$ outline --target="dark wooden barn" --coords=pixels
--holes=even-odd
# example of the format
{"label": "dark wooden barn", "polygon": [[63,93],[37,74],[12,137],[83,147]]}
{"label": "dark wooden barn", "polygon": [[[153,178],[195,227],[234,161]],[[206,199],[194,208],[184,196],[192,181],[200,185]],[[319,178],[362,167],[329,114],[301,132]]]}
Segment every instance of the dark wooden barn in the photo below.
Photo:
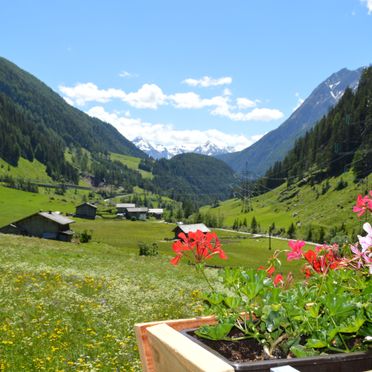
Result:
{"label": "dark wooden barn", "polygon": [[148,211],[148,208],[144,207],[140,207],[136,208],[127,208],[127,211],[126,215],[127,219],[136,220],[142,220],[142,221],[146,220]]}
{"label": "dark wooden barn", "polygon": [[1,228],[0,229],[0,233],[21,235],[38,237],[41,238],[65,241],[71,241],[74,233],[70,228],[70,224],[76,222],[55,212],[39,212],[14,222]]}
{"label": "dark wooden barn", "polygon": [[86,202],[76,207],[76,214],[75,212],[76,217],[88,219],[95,219],[96,215],[97,207],[93,204]]}

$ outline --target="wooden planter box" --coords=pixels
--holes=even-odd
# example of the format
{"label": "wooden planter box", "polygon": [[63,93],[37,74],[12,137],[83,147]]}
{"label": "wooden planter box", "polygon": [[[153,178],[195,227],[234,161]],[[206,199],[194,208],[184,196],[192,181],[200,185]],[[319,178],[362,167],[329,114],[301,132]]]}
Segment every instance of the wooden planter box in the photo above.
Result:
{"label": "wooden planter box", "polygon": [[189,336],[184,331],[206,325],[216,323],[216,319],[212,317],[202,317],[198,318],[164,321],[160,322],[143,323],[135,325],[135,330],[144,372],[180,372],[184,371],[195,372],[222,372],[245,371],[269,371],[273,368],[288,365],[302,372],[309,372],[313,371],[320,372],[359,372],[372,370],[372,353],[364,353],[336,354],[317,357],[270,360],[257,362],[233,363],[222,357],[218,353]]}

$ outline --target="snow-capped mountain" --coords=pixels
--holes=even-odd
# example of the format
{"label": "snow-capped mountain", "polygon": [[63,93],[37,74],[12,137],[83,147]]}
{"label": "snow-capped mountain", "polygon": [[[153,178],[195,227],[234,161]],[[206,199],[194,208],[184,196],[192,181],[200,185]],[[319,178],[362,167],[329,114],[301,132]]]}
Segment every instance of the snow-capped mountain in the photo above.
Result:
{"label": "snow-capped mountain", "polygon": [[213,143],[209,141],[207,141],[203,146],[199,146],[195,148],[192,152],[199,154],[207,155],[209,156],[213,156],[221,154],[233,152],[235,148],[231,147],[220,147]]}
{"label": "snow-capped mountain", "polygon": [[192,148],[184,146],[173,146],[167,147],[163,145],[153,144],[145,140],[141,137],[137,137],[132,141],[136,146],[147,154],[155,159],[165,158],[169,159],[176,155],[184,153],[191,153],[189,152],[211,156],[227,153],[234,151],[234,147],[220,147],[212,142],[208,141],[203,145]]}

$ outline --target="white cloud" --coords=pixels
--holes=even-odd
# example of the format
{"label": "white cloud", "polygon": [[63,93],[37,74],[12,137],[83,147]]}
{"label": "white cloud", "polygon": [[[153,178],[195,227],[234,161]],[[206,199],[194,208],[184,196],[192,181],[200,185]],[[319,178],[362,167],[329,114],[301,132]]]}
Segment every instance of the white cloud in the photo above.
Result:
{"label": "white cloud", "polygon": [[191,109],[198,109],[206,107],[219,106],[227,104],[228,98],[224,96],[216,96],[211,98],[205,99],[207,98],[202,98],[197,94],[193,92],[189,92],[185,93],[177,93],[173,95],[168,96],[168,98],[176,108]]}
{"label": "white cloud", "polygon": [[235,112],[231,110],[229,106],[220,106],[211,111],[211,115],[220,116],[226,117],[234,121],[266,121],[277,120],[282,119],[284,115],[281,111],[276,109],[262,108],[256,108],[249,112]]}
{"label": "white cloud", "polygon": [[[120,89],[108,88],[110,89],[100,89],[94,84],[90,82],[83,84],[79,83],[72,87],[60,86],[59,88],[67,102],[72,105],[82,106],[89,102],[96,102],[105,103],[117,98],[135,108],[142,109],[156,109],[161,106],[169,104],[178,109],[200,109],[207,108],[212,115],[225,117],[234,121],[267,121],[280,119],[284,116],[282,112],[276,109],[264,108],[258,108],[257,105],[261,101],[257,100],[254,101],[243,97],[236,98],[236,105],[233,104],[232,93],[230,89],[225,88],[222,95],[205,98],[194,92],[177,93],[166,95],[158,85],[154,84],[144,84],[141,88],[134,92],[127,93]],[[245,111],[249,109],[253,109],[250,111]]]}
{"label": "white cloud", "polygon": [[257,105],[256,101],[253,101],[247,98],[239,97],[241,98],[237,98],[236,100],[238,108],[242,110],[255,107]]}
{"label": "white cloud", "polygon": [[131,140],[137,137],[141,137],[153,144],[168,146],[183,146],[191,150],[209,141],[221,147],[231,146],[237,151],[241,150],[249,146],[262,137],[262,135],[256,135],[249,137],[242,135],[228,134],[215,129],[201,130],[176,130],[173,125],[160,123],[154,123],[143,122],[141,119],[129,117],[127,112],[124,116],[117,113],[108,113],[103,106],[97,106],[90,109],[87,113],[91,116],[98,118],[113,125],[122,135]]}
{"label": "white cloud", "polygon": [[107,89],[99,89],[95,84],[88,82],[90,83],[78,83],[73,87],[59,86],[59,89],[64,95],[65,100],[69,99],[69,102],[75,102],[78,106],[82,106],[89,102],[97,102],[106,103],[113,99],[120,99],[134,107],[139,108],[155,109],[166,103],[166,97],[162,91],[161,88],[154,84],[144,84],[138,91],[129,93],[124,92],[123,90],[111,88]]}
{"label": "white cloud", "polygon": [[59,86],[59,90],[65,95],[65,99],[69,99],[70,101],[75,103],[80,106],[86,105],[84,104],[92,101],[105,103],[109,101],[114,98],[122,99],[127,95],[122,90],[116,89],[111,88],[106,90],[99,89],[95,84],[88,82],[90,83],[78,83],[73,87]]}
{"label": "white cloud", "polygon": [[297,103],[295,107],[294,107],[292,111],[294,112],[295,111],[301,106],[304,101],[304,100],[301,96],[300,98],[300,94],[297,92],[296,91],[295,96],[297,99]]}
{"label": "white cloud", "polygon": [[365,4],[368,10],[368,14],[372,14],[372,0],[361,0],[362,4]]}
{"label": "white cloud", "polygon": [[138,77],[138,74],[128,72],[124,70],[119,73],[119,77],[126,78],[133,78]]}
{"label": "white cloud", "polygon": [[132,106],[137,108],[141,108],[156,109],[160,106],[166,104],[166,99],[167,99],[166,95],[162,92],[161,88],[155,84],[145,84],[136,92],[126,94],[123,100]]}
{"label": "white cloud", "polygon": [[199,86],[202,87],[207,87],[224,85],[228,85],[232,83],[232,78],[230,77],[223,77],[215,79],[208,76],[205,76],[200,79],[198,79],[188,78],[182,81],[182,83],[195,87]]}

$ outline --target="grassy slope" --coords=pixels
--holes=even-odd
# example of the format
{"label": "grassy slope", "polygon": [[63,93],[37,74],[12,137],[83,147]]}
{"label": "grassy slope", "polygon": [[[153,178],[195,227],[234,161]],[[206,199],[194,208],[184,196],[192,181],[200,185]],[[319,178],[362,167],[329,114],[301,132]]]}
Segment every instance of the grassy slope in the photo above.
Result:
{"label": "grassy slope", "polygon": [[144,178],[152,179],[153,177],[152,173],[141,169],[139,169],[140,158],[133,157],[131,156],[114,153],[111,153],[111,159],[119,161],[123,164],[127,166],[128,168],[139,171],[143,177]]}
{"label": "grassy slope", "polygon": [[[334,190],[341,177],[329,179],[330,189],[323,195],[321,194],[322,188],[325,182],[313,186],[307,185],[300,187],[294,187],[292,190],[286,191],[286,185],[282,185],[276,189],[253,199],[253,211],[246,213],[241,212],[242,207],[241,201],[237,199],[233,199],[222,202],[219,207],[215,208],[207,207],[202,208],[202,212],[209,212],[213,214],[223,214],[225,218],[224,223],[227,226],[232,226],[235,219],[238,218],[243,221],[246,217],[249,226],[253,216],[257,219],[261,226],[262,230],[267,231],[269,225],[274,222],[277,228],[283,227],[287,230],[289,226],[292,222],[298,226],[299,232],[305,234],[307,229],[310,224],[314,227],[324,227],[326,230],[332,226],[340,226],[343,222],[349,230],[354,229],[358,229],[360,225],[359,221],[351,211],[356,199],[357,195],[366,191],[367,187],[366,183],[358,184],[353,184],[353,177],[351,173],[347,173],[342,176],[343,180],[348,182],[348,186],[340,191]],[[283,200],[287,196],[298,192],[294,197]]]}
{"label": "grassy slope", "polygon": [[[196,290],[206,289],[204,283],[190,266],[184,263],[176,267],[170,265],[169,260],[172,254],[170,241],[164,243],[163,238],[171,238],[174,225],[148,221],[142,222],[103,220],[88,221],[76,219],[75,230],[93,229],[93,240],[86,244],[65,243],[0,234],[0,330],[0,351],[2,367],[5,371],[34,370],[114,370],[118,369],[140,371],[139,359],[132,326],[137,322],[194,316],[202,314],[202,309],[194,296]],[[229,258],[225,263],[229,265],[245,265],[256,267],[264,263],[271,252],[267,249],[267,239],[243,239],[242,233],[218,232]],[[156,257],[138,257],[138,240],[151,244],[156,241],[160,249],[160,255]],[[214,269],[207,269],[213,283],[218,272]],[[286,242],[274,243],[274,248],[285,248]],[[283,272],[290,268],[285,264]]]}
{"label": "grassy slope", "polygon": [[76,193],[72,190],[68,190],[65,195],[55,195],[53,190],[49,188],[49,191],[41,189],[39,193],[31,193],[0,186],[0,226],[2,226],[26,216],[41,210],[46,210],[59,211],[65,213],[75,213],[75,206],[82,202],[83,195],[87,195],[87,191],[80,190]]}
{"label": "grassy slope", "polygon": [[[11,371],[28,370],[115,370],[115,369],[140,371],[138,354],[133,332],[133,323],[160,319],[186,317],[201,314],[201,309],[191,290],[203,288],[204,284],[186,263],[174,268],[169,263],[172,252],[169,239],[173,238],[173,224],[164,224],[157,221],[137,222],[107,219],[87,220],[77,219],[72,227],[75,231],[92,230],[93,238],[89,244],[64,243],[0,234],[0,356],[0,368]],[[80,203],[85,192],[68,190],[64,196],[55,195],[50,189],[49,195],[42,188],[40,194],[36,194],[0,187],[0,226],[41,209],[74,213],[75,204]],[[229,259],[227,261],[211,260],[210,263],[220,265],[257,267],[264,263],[275,249],[285,249],[288,243],[277,240],[273,241],[273,251],[268,251],[268,240],[231,232],[217,231]],[[150,244],[157,243],[160,253],[158,257],[138,257],[138,245],[140,241]],[[297,262],[283,263],[282,272],[298,271]],[[217,271],[209,268],[209,275],[216,277]]]}
{"label": "grassy slope", "polygon": [[36,160],[32,162],[20,157],[19,162],[17,167],[10,165],[2,159],[0,159],[0,176],[4,176],[8,175],[14,178],[18,178],[29,179],[33,181],[42,182],[52,183],[51,178],[47,175],[46,170],[46,166]]}
{"label": "grassy slope", "polygon": [[76,245],[29,238],[0,235],[0,337],[0,365],[2,371],[41,370],[89,371],[96,370],[110,371],[114,370],[141,371],[133,329],[133,325],[137,322],[175,317],[185,317],[195,315],[194,303],[188,289],[191,281],[194,288],[200,288],[200,282],[186,267],[174,268],[163,258],[142,258],[127,252],[124,247],[119,248],[103,244]]}

